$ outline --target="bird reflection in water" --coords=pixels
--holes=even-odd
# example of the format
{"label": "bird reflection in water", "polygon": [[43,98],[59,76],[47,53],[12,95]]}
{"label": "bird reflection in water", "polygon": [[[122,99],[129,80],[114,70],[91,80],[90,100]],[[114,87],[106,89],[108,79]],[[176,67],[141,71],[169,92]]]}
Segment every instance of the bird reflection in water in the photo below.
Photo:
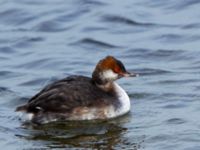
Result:
{"label": "bird reflection in water", "polygon": [[144,141],[131,139],[134,141],[127,140],[129,139],[125,136],[129,130],[125,127],[128,118],[127,115],[117,119],[108,121],[87,121],[81,122],[77,121],[63,122],[51,123],[40,126],[28,125],[22,127],[24,128],[20,128],[20,135],[15,135],[26,140],[38,142],[42,143],[41,147],[50,148],[70,148],[93,149],[107,149],[111,150],[113,149],[130,148],[134,150],[140,149],[143,142]]}

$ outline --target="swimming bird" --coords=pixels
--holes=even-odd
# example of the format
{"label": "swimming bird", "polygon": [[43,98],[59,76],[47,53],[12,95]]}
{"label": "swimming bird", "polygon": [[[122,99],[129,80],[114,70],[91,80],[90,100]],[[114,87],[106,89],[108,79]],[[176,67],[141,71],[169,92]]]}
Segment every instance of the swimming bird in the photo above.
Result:
{"label": "swimming bird", "polygon": [[139,74],[133,73],[129,73],[125,68],[122,62],[112,56],[107,56],[98,62],[92,74],[92,77],[88,77],[80,75],[73,75],[60,80],[50,84],[45,87],[33,97],[29,99],[27,103],[23,105],[16,108],[16,110],[27,114],[29,121],[38,124],[42,124],[54,121],[73,120],[85,120],[104,119],[108,119],[117,117],[126,114],[130,109],[130,99],[125,90],[120,87],[115,81],[123,77],[134,77]]}

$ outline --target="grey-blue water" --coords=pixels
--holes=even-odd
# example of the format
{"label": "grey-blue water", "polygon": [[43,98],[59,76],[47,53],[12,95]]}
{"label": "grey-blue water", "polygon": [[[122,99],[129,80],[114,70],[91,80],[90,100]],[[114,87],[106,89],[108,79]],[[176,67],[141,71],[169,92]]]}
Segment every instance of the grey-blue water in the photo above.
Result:
{"label": "grey-blue water", "polygon": [[[112,0],[0,0],[0,7],[0,147],[7,150],[36,149],[68,149],[102,149],[167,150],[200,150],[200,18],[200,0],[170,0],[166,1],[146,0],[128,0],[124,1]],[[120,118],[103,122],[67,123],[54,123],[37,127],[33,126],[23,127],[18,115],[14,111],[17,106],[23,103],[49,83],[69,75],[78,74],[90,76],[97,62],[107,55],[113,55],[123,62],[128,70],[138,72],[141,77],[118,80],[118,82],[128,93],[131,99],[132,108],[130,113]]]}

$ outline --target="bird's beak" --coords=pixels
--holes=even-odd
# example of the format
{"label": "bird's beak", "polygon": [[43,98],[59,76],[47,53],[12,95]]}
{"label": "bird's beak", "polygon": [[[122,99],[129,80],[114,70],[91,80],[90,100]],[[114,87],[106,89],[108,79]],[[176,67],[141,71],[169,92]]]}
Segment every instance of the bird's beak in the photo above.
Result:
{"label": "bird's beak", "polygon": [[120,74],[124,77],[138,77],[140,75],[136,73],[124,72],[126,73]]}

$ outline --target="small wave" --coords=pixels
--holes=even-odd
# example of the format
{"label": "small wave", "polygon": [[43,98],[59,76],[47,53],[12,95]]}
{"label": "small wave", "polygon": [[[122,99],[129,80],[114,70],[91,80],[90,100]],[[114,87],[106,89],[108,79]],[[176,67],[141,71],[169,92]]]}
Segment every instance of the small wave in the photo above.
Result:
{"label": "small wave", "polygon": [[0,53],[9,54],[15,53],[16,52],[13,48],[6,46],[2,47],[0,47]]}
{"label": "small wave", "polygon": [[129,49],[125,52],[127,53],[122,53],[122,58],[126,59],[129,58],[133,58],[140,59],[144,58],[144,56],[148,55],[149,51],[150,51],[152,50],[141,48],[135,48],[133,49]]}
{"label": "small wave", "polygon": [[180,108],[180,109],[184,107],[187,107],[186,104],[182,104],[178,103],[180,104],[168,104],[162,107],[162,108],[169,109],[175,109]]}
{"label": "small wave", "polygon": [[[19,106],[19,104],[27,102],[27,100],[30,98],[26,97],[17,97],[15,101],[17,105],[18,104]],[[15,106],[16,106],[16,105],[15,104]]]}
{"label": "small wave", "polygon": [[151,99],[156,96],[155,94],[151,93],[142,92],[140,93],[128,93],[129,97],[132,98],[133,98],[137,100],[142,99]]}
{"label": "small wave", "polygon": [[107,29],[104,27],[86,27],[82,29],[82,31],[88,33],[86,32],[99,31],[103,31]]}
{"label": "small wave", "polygon": [[170,135],[166,133],[166,134],[159,133],[161,134],[153,136],[148,139],[149,142],[155,143],[156,140],[156,142],[161,141],[165,141],[169,139],[170,139],[174,138]]}
{"label": "small wave", "polygon": [[42,37],[23,37],[21,38],[14,42],[16,43],[12,46],[21,48],[26,47],[33,46],[33,43],[38,42],[44,41],[44,38]]}
{"label": "small wave", "polygon": [[[84,15],[90,12],[89,9],[85,8],[86,7],[82,7],[79,9],[70,10],[70,12],[66,11],[63,11],[65,12],[55,18],[54,17],[54,21],[57,21],[61,23],[63,22],[64,23],[68,23],[68,24],[72,22],[72,21],[76,22],[78,20]],[[82,2],[81,0],[80,4]]]}
{"label": "small wave", "polygon": [[172,13],[171,11],[175,12],[174,11],[178,12],[177,11],[177,10],[182,11],[180,10],[187,9],[189,7],[191,7],[193,5],[198,5],[199,1],[200,0],[185,0],[183,1],[172,1],[174,2],[170,1],[151,1],[151,3],[148,3],[144,2],[140,4],[145,5],[150,7],[161,8],[162,8],[162,9],[167,11],[168,12],[170,11]]}
{"label": "small wave", "polygon": [[185,38],[183,36],[175,34],[164,34],[162,35],[156,36],[155,40],[156,39],[162,41],[163,41],[170,42],[168,41],[175,42],[185,40]]}
{"label": "small wave", "polygon": [[33,0],[35,1],[29,0],[20,0],[20,3],[24,5],[30,6],[37,5],[45,5],[46,4],[45,0],[44,1],[38,0]]}
{"label": "small wave", "polygon": [[198,91],[200,90],[200,86],[195,86],[195,90]]}
{"label": "small wave", "polygon": [[157,75],[165,74],[170,73],[171,73],[171,71],[159,69],[149,68],[143,68],[141,69],[137,69],[136,71],[142,76]]}
{"label": "small wave", "polygon": [[200,38],[200,36],[198,35],[187,35],[171,34],[165,34],[157,36],[153,39],[158,40],[162,42],[171,43],[175,43],[176,45],[178,41],[180,43],[184,42],[188,42],[192,41],[190,42],[198,41]]}
{"label": "small wave", "polygon": [[7,91],[9,90],[5,87],[0,87],[0,93]]}
{"label": "small wave", "polygon": [[183,50],[172,50],[158,49],[160,50],[151,51],[148,53],[147,54],[145,58],[147,58],[157,60],[163,60],[161,61],[166,60],[173,60],[177,61],[183,59],[185,59],[184,55],[185,51]]}
{"label": "small wave", "polygon": [[[0,86],[0,93],[1,97],[0,98],[0,105],[3,106],[2,104],[9,103],[10,103],[9,98],[11,99],[15,93],[16,92],[14,92],[10,89],[4,86]],[[6,102],[5,100],[6,98]]]}
{"label": "small wave", "polygon": [[21,83],[20,86],[28,86],[41,85],[42,84],[43,85],[49,80],[46,78],[38,78],[36,79],[35,79],[24,82]]}
{"label": "small wave", "polygon": [[0,76],[6,76],[7,77],[11,75],[12,74],[14,73],[10,71],[0,71]]}
{"label": "small wave", "polygon": [[1,61],[6,60],[9,58],[1,56],[0,55],[0,59]]}
{"label": "small wave", "polygon": [[71,27],[63,27],[65,26],[61,23],[57,21],[53,20],[47,20],[49,21],[45,21],[40,23],[34,27],[33,26],[33,30],[41,32],[58,32],[65,31],[69,29],[71,29]]}
{"label": "small wave", "polygon": [[102,19],[104,22],[113,23],[117,23],[129,25],[138,26],[146,26],[144,27],[152,26],[156,26],[156,24],[150,23],[145,23],[134,21],[125,17],[112,15],[106,15],[102,17]]}
{"label": "small wave", "polygon": [[182,29],[199,29],[200,28],[200,24],[198,23],[192,23],[190,24],[184,25],[183,24]]}
{"label": "small wave", "polygon": [[185,101],[183,102],[188,102],[189,99],[190,103],[192,101],[191,98],[198,97],[200,97],[196,94],[183,93],[179,93],[175,91],[173,93],[171,92],[167,92],[160,95],[160,97],[163,97],[175,100],[175,99],[180,100],[181,98],[181,102]]}
{"label": "small wave", "polygon": [[30,14],[27,11],[19,9],[14,8],[16,9],[11,9],[0,12],[0,19],[1,17],[0,22],[1,22],[5,24],[12,25],[23,25],[21,24],[25,25],[24,24],[34,20],[36,17]]}
{"label": "small wave", "polygon": [[21,73],[11,71],[1,70],[0,73],[0,80],[2,77],[2,79],[6,78],[9,79],[7,78],[17,77],[21,75]]}
{"label": "small wave", "polygon": [[170,125],[176,125],[185,123],[186,121],[180,118],[172,118],[167,120],[164,122]]}
{"label": "small wave", "polygon": [[80,0],[78,1],[85,5],[90,5],[94,7],[95,6],[104,6],[107,4],[105,3],[101,1],[101,2],[97,0],[83,0],[85,1]]}
{"label": "small wave", "polygon": [[199,80],[193,79],[183,79],[177,80],[178,79],[174,80],[163,80],[156,83],[163,85],[167,84],[165,85],[173,84],[177,84],[181,85],[191,83],[195,83]]}
{"label": "small wave", "polygon": [[190,57],[193,58],[184,50],[176,50],[160,49],[156,50],[148,49],[136,48],[138,49],[130,49],[126,52],[128,53],[123,54],[123,57],[130,58],[141,59],[139,60],[143,59],[145,60],[147,59],[152,61],[153,59],[153,61],[157,60],[161,60],[163,61],[168,60],[166,61],[173,60],[178,61],[184,59],[189,59]]}
{"label": "small wave", "polygon": [[49,62],[50,64],[51,59],[50,61],[50,58],[45,58],[41,59],[33,60],[30,62],[28,62],[20,64],[15,66],[15,68],[19,68],[17,67],[22,68],[28,68],[26,69],[31,68],[36,68],[34,67],[38,68],[42,67],[40,66],[47,65]]}
{"label": "small wave", "polygon": [[115,48],[120,46],[115,46],[115,45],[104,42],[91,38],[84,38],[84,39],[77,41],[79,42],[72,43],[72,45],[86,45],[87,46],[88,45],[94,47],[110,48]]}
{"label": "small wave", "polygon": [[174,3],[176,4],[168,8],[173,8],[177,10],[177,9],[181,10],[179,9],[184,9],[189,7],[193,5],[198,5],[200,2],[199,0],[186,0],[182,1],[176,1],[179,3]]}

